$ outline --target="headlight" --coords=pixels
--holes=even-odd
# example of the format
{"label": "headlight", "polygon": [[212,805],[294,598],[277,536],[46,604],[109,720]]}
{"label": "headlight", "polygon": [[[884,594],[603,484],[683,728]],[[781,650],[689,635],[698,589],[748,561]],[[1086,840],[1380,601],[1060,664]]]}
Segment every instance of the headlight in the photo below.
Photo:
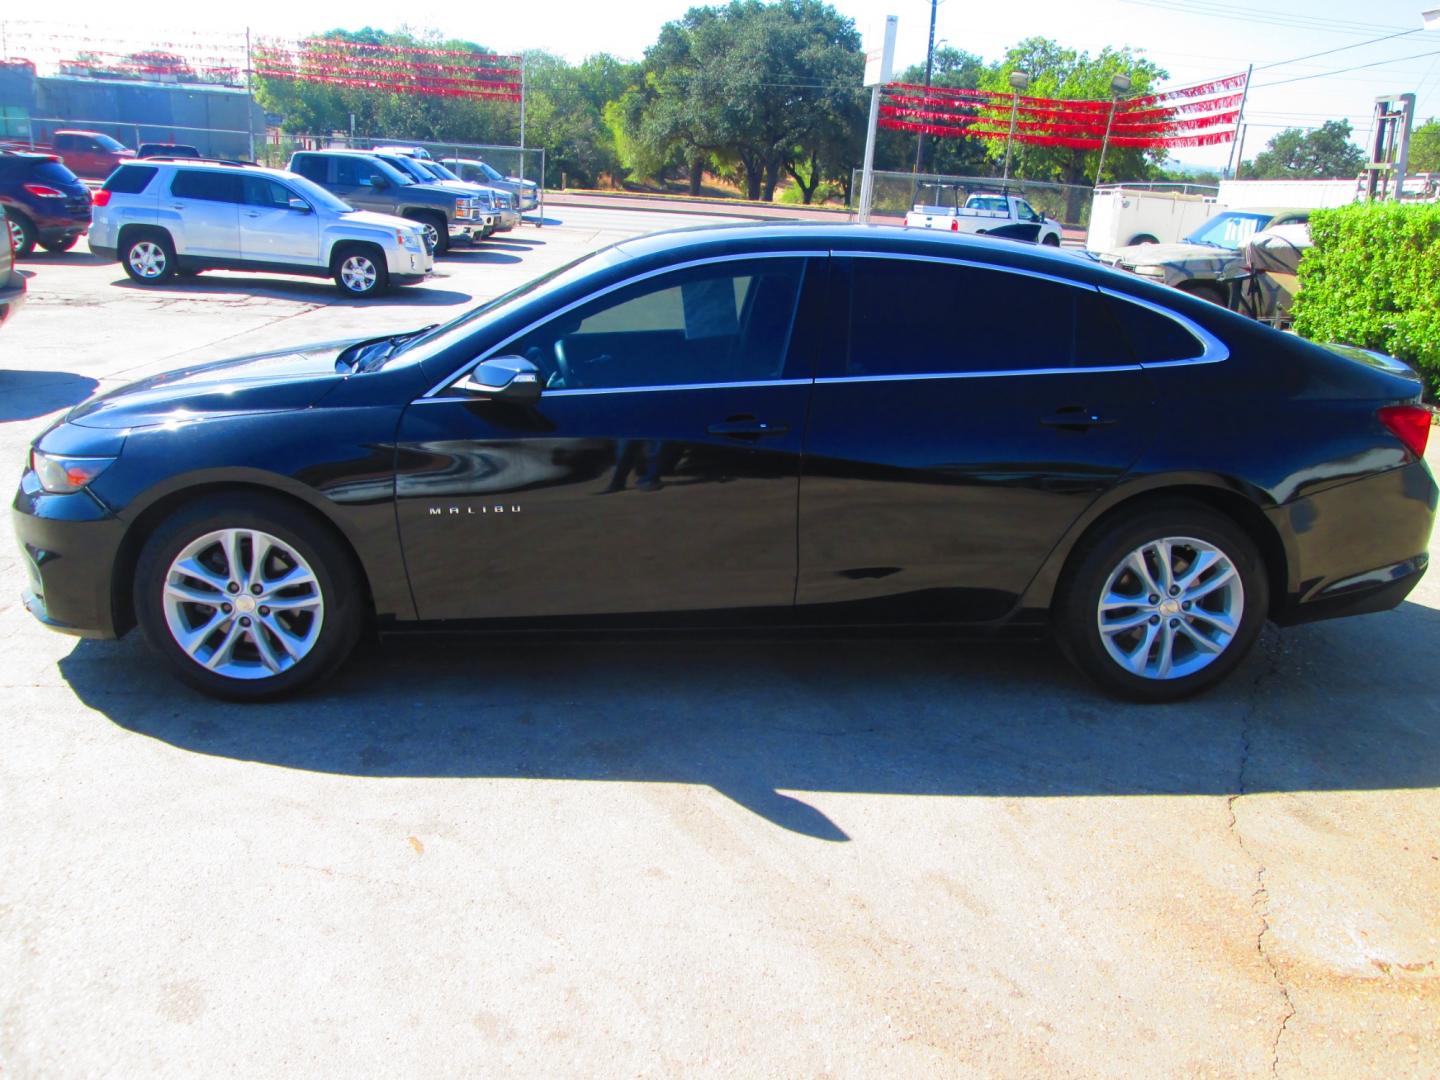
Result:
{"label": "headlight", "polygon": [[397,229],[395,233],[396,240],[402,247],[412,249],[418,249],[421,243],[420,234],[412,231]]}
{"label": "headlight", "polygon": [[48,455],[36,449],[31,450],[30,466],[36,474],[43,490],[50,493],[65,494],[77,492],[93,482],[116,458],[62,457]]}

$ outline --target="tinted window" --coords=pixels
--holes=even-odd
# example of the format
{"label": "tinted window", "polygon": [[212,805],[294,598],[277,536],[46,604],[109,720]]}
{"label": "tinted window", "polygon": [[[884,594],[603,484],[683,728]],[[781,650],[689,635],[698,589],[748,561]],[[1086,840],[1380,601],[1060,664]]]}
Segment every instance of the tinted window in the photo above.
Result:
{"label": "tinted window", "polygon": [[851,334],[847,373],[854,376],[1030,370],[1133,363],[1096,290],[999,270],[916,261],[860,258],[853,260],[851,299]]}
{"label": "tinted window", "polygon": [[297,156],[292,160],[291,170],[304,177],[317,183],[323,184],[327,182],[327,162],[326,158],[310,155]]}
{"label": "tinted window", "polygon": [[276,209],[288,209],[292,193],[283,185],[262,176],[247,175],[243,177],[243,201],[248,205]]}
{"label": "tinted window", "polygon": [[144,191],[157,172],[157,168],[152,166],[122,165],[110,175],[103,186],[106,191],[127,194],[137,194]]}
{"label": "tinted window", "polygon": [[187,170],[178,171],[171,183],[171,194],[178,197],[217,202],[240,202],[240,175]]}
{"label": "tinted window", "polygon": [[107,135],[101,134],[97,134],[90,142],[91,147],[111,152],[118,152],[126,149],[120,142]]}
{"label": "tinted window", "polygon": [[779,379],[784,371],[803,266],[801,259],[767,259],[707,266],[671,273],[629,286],[547,323],[505,349],[533,360],[551,388],[658,386]]}
{"label": "tinted window", "polygon": [[44,160],[38,163],[32,170],[31,175],[35,180],[44,183],[59,185],[72,185],[78,183],[78,179],[73,172],[57,161]]}
{"label": "tinted window", "polygon": [[345,156],[335,158],[336,173],[335,186],[360,187],[372,186],[371,177],[377,174],[383,175],[384,171],[376,161],[366,158]]}
{"label": "tinted window", "polygon": [[1107,297],[1109,309],[1121,327],[1138,361],[1142,363],[1154,363],[1198,358],[1204,351],[1203,343],[1178,322],[1140,305],[1112,297]]}

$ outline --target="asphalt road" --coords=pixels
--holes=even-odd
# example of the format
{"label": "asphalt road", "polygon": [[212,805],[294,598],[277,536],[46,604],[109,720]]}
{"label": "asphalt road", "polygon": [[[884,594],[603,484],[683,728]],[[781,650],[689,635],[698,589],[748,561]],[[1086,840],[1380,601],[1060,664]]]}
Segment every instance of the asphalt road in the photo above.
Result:
{"label": "asphalt road", "polygon": [[[251,708],[208,702],[167,679],[136,640],[77,643],[36,626],[16,602],[24,577],[6,534],[0,557],[0,1077],[498,1075],[1435,1077],[1440,1056],[1440,753],[1440,577],[1392,613],[1266,634],[1251,661],[1218,693],[1186,705],[1141,709],[1101,698],[1046,648],[921,641],[404,642],[367,650],[321,693],[293,703]],[[137,373],[261,348],[429,323],[598,244],[658,225],[644,212],[553,208],[554,221],[444,261],[438,279],[368,306],[335,301],[328,285],[220,274],[152,292],[83,254],[30,260],[32,301],[0,334],[0,457],[18,473],[26,444],[63,408]]]}

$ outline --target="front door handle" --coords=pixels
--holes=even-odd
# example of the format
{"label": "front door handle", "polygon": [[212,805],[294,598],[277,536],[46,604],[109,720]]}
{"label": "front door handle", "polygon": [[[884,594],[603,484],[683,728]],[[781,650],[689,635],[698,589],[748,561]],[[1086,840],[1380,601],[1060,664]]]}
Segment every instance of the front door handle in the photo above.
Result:
{"label": "front door handle", "polygon": [[1117,421],[1112,418],[1106,418],[1083,406],[1063,406],[1054,414],[1043,418],[1039,421],[1044,426],[1058,428],[1062,430],[1083,431],[1091,428],[1114,425]]}
{"label": "front door handle", "polygon": [[246,216],[250,218],[257,218],[261,215],[259,211],[251,211],[247,212]]}
{"label": "front door handle", "polygon": [[710,425],[707,430],[710,434],[740,440],[755,440],[763,437],[782,435],[788,432],[788,425],[759,420],[752,416],[737,416],[729,418],[723,422]]}

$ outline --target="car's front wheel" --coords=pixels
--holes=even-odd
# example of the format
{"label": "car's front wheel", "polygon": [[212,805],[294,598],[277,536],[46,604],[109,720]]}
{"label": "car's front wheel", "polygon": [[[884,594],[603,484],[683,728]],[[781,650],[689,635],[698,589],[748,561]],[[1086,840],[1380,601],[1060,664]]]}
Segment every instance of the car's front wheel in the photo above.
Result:
{"label": "car's front wheel", "polygon": [[343,295],[359,298],[371,297],[385,291],[389,282],[388,271],[384,259],[375,248],[368,245],[355,245],[339,250],[332,261],[332,274],[337,287]]}
{"label": "car's front wheel", "polygon": [[1262,630],[1269,606],[1269,584],[1262,558],[1248,535],[1228,518],[1196,504],[1179,502],[1152,507],[1114,520],[1084,541],[1073,557],[1057,598],[1055,625],[1062,647],[1075,664],[1108,691],[1133,700],[1156,702],[1179,700],[1207,690],[1222,680],[1242,662]]}
{"label": "car's front wheel", "polygon": [[286,696],[310,686],[337,670],[353,649],[364,621],[363,590],[352,558],[330,531],[302,508],[262,495],[213,495],[191,503],[167,519],[147,540],[136,566],[133,600],[137,619],[148,645],[164,658],[178,678],[206,694],[231,700],[256,701]]}

